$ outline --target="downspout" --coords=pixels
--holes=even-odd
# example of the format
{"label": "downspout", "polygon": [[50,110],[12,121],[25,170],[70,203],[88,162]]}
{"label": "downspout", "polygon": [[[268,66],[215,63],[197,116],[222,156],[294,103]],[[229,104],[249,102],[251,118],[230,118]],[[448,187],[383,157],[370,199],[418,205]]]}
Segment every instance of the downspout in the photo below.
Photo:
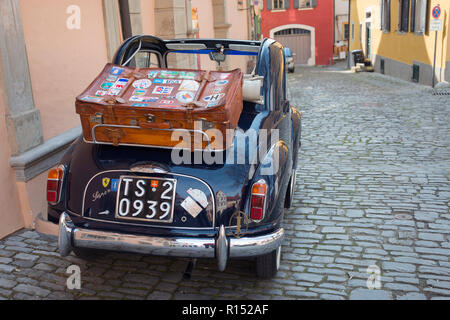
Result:
{"label": "downspout", "polygon": [[186,32],[187,38],[193,38],[194,34],[194,32],[192,22],[192,11],[191,0],[185,0],[185,12],[186,18],[187,30]]}
{"label": "downspout", "polygon": [[252,11],[251,1],[253,0],[248,0],[246,1],[247,11],[247,34],[248,40],[253,40],[252,33],[253,33],[252,30],[251,25],[252,27],[252,14],[251,9]]}
{"label": "downspout", "polygon": [[335,1],[337,0],[333,0],[333,17],[334,21],[333,26],[333,48],[336,42],[335,36],[336,28],[337,19],[336,18],[335,5]]}
{"label": "downspout", "polygon": [[132,31],[130,15],[129,8],[128,0],[119,0],[120,19],[121,21],[123,39],[125,40],[129,38],[133,35]]}
{"label": "downspout", "polygon": [[349,31],[348,35],[347,58],[347,69],[350,69],[350,48],[351,30],[351,22],[350,20],[351,16],[350,11],[351,13],[351,0],[348,0],[348,25]]}

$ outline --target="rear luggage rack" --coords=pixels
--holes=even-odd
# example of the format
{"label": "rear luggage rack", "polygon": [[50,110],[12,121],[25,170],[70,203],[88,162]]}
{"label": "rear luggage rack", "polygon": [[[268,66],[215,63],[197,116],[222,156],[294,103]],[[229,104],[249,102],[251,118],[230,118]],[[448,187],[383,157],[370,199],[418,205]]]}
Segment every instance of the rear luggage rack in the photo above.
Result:
{"label": "rear luggage rack", "polygon": [[148,147],[166,149],[178,149],[194,151],[210,151],[221,152],[227,149],[210,149],[211,141],[209,137],[204,131],[196,129],[183,129],[171,128],[167,129],[161,128],[144,128],[150,130],[180,132],[200,133],[204,138],[205,136],[207,144],[206,148],[202,149],[182,148],[173,147],[169,146],[151,145],[145,144],[146,145],[135,144],[119,143],[98,141],[95,134],[95,129],[99,127],[124,128],[139,129],[143,129],[139,126],[114,125],[108,124],[96,124],[92,129],[92,141],[82,138],[86,143],[99,144],[111,145],[120,146],[133,146]]}

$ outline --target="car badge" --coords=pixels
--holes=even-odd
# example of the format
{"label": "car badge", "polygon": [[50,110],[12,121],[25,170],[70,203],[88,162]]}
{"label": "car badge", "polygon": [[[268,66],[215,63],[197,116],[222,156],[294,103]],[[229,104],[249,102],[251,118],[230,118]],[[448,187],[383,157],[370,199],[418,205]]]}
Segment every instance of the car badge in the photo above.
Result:
{"label": "car badge", "polygon": [[119,180],[120,179],[112,179],[111,182],[111,191],[116,192],[118,188]]}
{"label": "car badge", "polygon": [[109,185],[110,179],[111,178],[103,178],[102,181],[102,183],[105,188]]}
{"label": "car badge", "polygon": [[247,215],[242,211],[237,211],[231,216],[229,221],[229,225],[232,226],[234,220],[236,222],[236,226],[235,230],[231,229],[231,233],[235,238],[239,238],[243,236],[247,232],[248,228],[249,220]]}
{"label": "car badge", "polygon": [[153,188],[157,188],[159,184],[159,181],[157,180],[151,180],[151,187]]}

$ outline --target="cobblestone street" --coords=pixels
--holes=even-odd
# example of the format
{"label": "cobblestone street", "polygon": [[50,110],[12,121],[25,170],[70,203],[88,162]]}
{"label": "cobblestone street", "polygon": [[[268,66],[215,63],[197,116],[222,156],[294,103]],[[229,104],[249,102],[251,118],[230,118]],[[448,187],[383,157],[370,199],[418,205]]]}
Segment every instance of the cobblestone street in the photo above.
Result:
{"label": "cobblestone street", "polygon": [[[433,95],[431,88],[371,73],[352,74],[337,67],[297,68],[295,75],[289,75],[291,103],[303,112],[302,147],[300,151],[294,207],[285,213],[286,240],[283,246],[281,269],[273,280],[259,280],[254,275],[253,262],[249,260],[232,260],[224,273],[217,272],[216,261],[199,259],[189,280],[183,278],[188,259],[109,253],[87,263],[75,257],[60,258],[56,250],[56,241],[39,235],[33,231],[22,230],[0,241],[0,299],[291,299],[419,299],[450,298],[450,214],[449,210],[450,188],[450,96]],[[81,266],[82,290],[66,289],[67,267],[73,264]],[[379,289],[368,290],[367,279],[378,277],[367,272],[379,272]]]}

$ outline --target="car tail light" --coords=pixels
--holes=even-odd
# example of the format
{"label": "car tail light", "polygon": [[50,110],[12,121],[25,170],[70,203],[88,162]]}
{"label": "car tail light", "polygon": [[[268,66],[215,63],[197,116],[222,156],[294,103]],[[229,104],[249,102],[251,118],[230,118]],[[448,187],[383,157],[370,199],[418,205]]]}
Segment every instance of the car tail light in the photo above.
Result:
{"label": "car tail light", "polygon": [[265,181],[261,179],[257,182],[253,184],[252,188],[250,206],[250,218],[254,221],[261,221],[264,217],[265,212],[265,208],[267,189],[267,185]]}
{"label": "car tail light", "polygon": [[55,204],[59,202],[60,201],[62,185],[64,173],[64,168],[63,166],[59,166],[56,168],[54,168],[50,170],[48,174],[47,187],[47,201],[51,203],[51,204]]}

